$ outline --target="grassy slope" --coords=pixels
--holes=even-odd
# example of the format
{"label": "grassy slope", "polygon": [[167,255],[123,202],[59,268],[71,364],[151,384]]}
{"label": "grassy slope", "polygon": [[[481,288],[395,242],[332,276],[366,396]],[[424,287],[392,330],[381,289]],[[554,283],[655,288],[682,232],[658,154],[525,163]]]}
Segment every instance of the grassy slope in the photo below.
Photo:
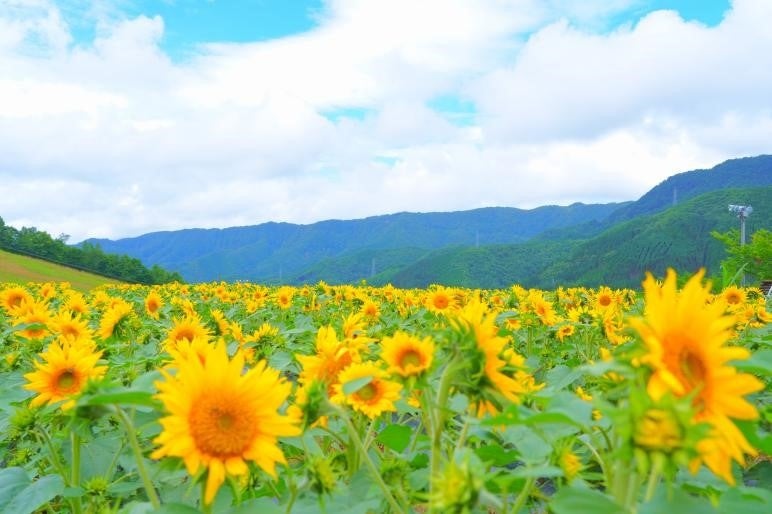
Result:
{"label": "grassy slope", "polygon": [[23,284],[29,282],[57,282],[64,281],[69,282],[74,289],[85,292],[99,285],[107,283],[118,283],[118,281],[53,263],[47,261],[10,253],[0,250],[0,283],[6,282]]}

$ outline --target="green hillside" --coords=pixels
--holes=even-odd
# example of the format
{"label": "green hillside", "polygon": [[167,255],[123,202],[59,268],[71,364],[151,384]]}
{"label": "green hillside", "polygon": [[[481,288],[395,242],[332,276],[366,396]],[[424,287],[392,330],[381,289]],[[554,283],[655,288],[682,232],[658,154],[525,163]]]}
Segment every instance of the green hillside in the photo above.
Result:
{"label": "green hillside", "polygon": [[0,283],[11,283],[24,284],[30,282],[69,282],[73,288],[85,292],[99,285],[108,283],[113,284],[119,283],[118,281],[94,274],[85,272],[39,259],[20,255],[0,250]]}
{"label": "green hillside", "polygon": [[553,287],[557,284],[594,286],[606,284],[618,287],[638,287],[647,270],[660,274],[668,267],[690,271],[706,266],[709,273],[717,274],[720,261],[725,257],[724,246],[709,234],[714,230],[724,232],[739,225],[736,217],[726,209],[729,203],[754,205],[754,212],[747,222],[749,236],[757,229],[772,227],[772,187],[745,189],[730,189],[703,194],[657,214],[642,216],[615,226],[590,239],[579,241],[534,241],[513,245],[500,245],[477,248],[450,248],[434,252],[385,279],[400,287],[422,287],[432,283],[486,287],[501,287],[517,283],[529,286]]}
{"label": "green hillside", "polygon": [[[180,272],[185,279],[191,281],[224,280],[249,280],[265,282],[287,281],[295,277],[311,274],[324,260],[354,255],[362,251],[421,248],[427,251],[453,245],[485,245],[525,241],[547,230],[605,218],[624,204],[588,205],[577,203],[569,206],[545,206],[529,210],[501,207],[495,207],[444,213],[401,213],[354,220],[329,220],[307,225],[276,223],[221,229],[195,229],[147,234],[139,237],[117,240],[90,240],[107,252],[126,254],[139,259],[147,265],[158,265]],[[359,273],[353,269],[342,276],[354,276]]]}

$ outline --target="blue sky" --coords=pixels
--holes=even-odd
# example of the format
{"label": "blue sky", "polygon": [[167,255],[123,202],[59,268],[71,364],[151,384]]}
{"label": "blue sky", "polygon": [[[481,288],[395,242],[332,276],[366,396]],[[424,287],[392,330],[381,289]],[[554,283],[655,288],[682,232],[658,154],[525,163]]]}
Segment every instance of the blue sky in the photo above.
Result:
{"label": "blue sky", "polygon": [[536,207],[540,205],[634,200],[673,173],[712,166],[729,158],[772,152],[772,35],[768,28],[772,7],[770,0],[473,0],[241,0],[4,0],[0,2],[0,193],[3,219],[13,226],[34,226],[78,241],[88,237],[125,237],[159,230],[247,225],[271,221],[306,223],[333,218],[348,219],[400,211],[449,211],[491,206]]}

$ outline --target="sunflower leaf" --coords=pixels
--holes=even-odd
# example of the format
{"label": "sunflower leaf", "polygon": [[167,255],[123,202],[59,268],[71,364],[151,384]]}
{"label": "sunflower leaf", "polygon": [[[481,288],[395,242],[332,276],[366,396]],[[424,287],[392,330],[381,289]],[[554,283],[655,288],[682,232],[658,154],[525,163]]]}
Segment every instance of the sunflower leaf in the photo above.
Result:
{"label": "sunflower leaf", "polygon": [[376,440],[391,449],[398,453],[400,453],[406,449],[411,439],[412,430],[409,426],[392,424],[388,426],[377,436]]}
{"label": "sunflower leaf", "polygon": [[354,393],[372,382],[373,378],[372,376],[365,376],[347,382],[342,385],[342,390],[345,395],[349,395]]}
{"label": "sunflower leaf", "polygon": [[30,480],[27,474],[22,468],[12,467],[0,471],[0,513],[28,514],[33,512],[63,492],[64,484],[62,477],[58,475],[46,475],[34,481]]}

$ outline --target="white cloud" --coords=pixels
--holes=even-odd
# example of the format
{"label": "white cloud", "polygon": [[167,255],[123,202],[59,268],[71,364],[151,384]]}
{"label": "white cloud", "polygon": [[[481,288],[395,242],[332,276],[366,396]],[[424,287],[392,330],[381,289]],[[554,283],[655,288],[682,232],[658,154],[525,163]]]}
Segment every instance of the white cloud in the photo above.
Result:
{"label": "white cloud", "polygon": [[[765,21],[772,18],[772,3],[762,0],[736,0],[725,20],[715,28],[682,20],[675,12],[661,11],[609,30],[609,19],[642,4],[636,0],[579,3],[560,0],[443,0],[378,2],[355,0],[330,0],[312,31],[271,41],[242,44],[199,44],[190,58],[175,62],[161,49],[167,22],[159,17],[125,18],[111,2],[8,0],[0,6],[0,194],[5,222],[72,234],[74,242],[86,237],[121,237],[165,229],[242,225],[270,221],[310,222],[330,218],[349,218],[400,211],[437,211],[495,205],[531,207],[549,203],[632,200],[673,173],[716,164],[725,158],[769,152],[772,130],[772,38]],[[472,126],[458,127],[426,105],[441,94],[471,99],[479,109]],[[97,23],[94,43],[73,42],[73,11]],[[366,108],[365,118],[329,120],[321,113],[345,108]]]}

